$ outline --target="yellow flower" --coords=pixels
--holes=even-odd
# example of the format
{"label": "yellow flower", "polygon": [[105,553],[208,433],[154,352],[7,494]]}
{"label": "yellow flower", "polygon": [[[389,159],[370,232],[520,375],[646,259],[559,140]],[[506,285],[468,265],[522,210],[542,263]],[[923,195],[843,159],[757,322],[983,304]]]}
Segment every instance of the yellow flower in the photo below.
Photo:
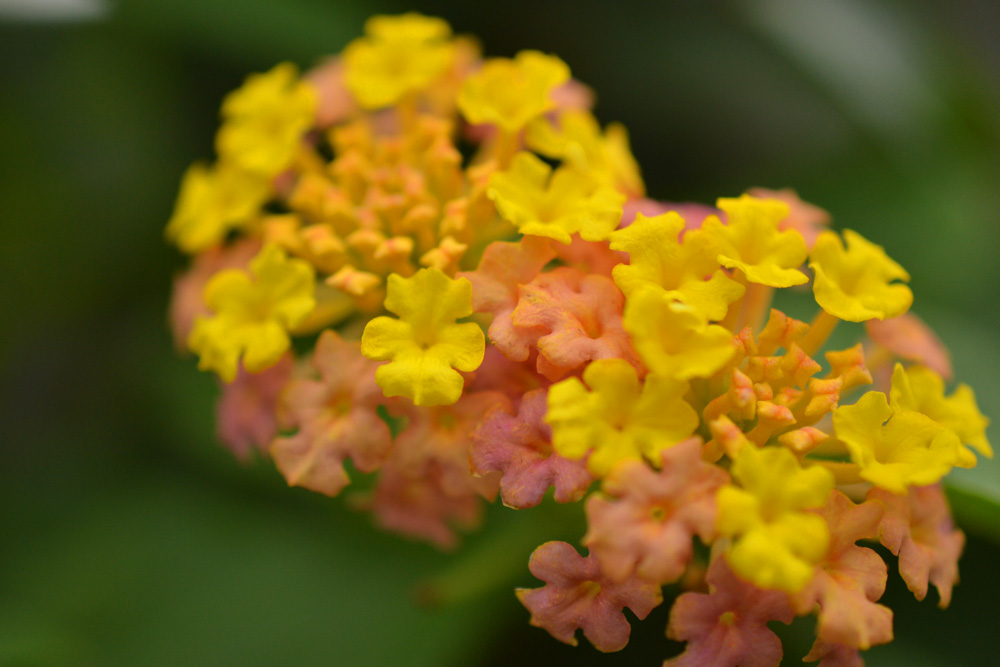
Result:
{"label": "yellow flower", "polygon": [[166,228],[166,236],[183,251],[191,254],[200,252],[221,243],[230,230],[242,227],[253,220],[270,194],[270,187],[266,179],[223,163],[211,167],[195,163],[185,173],[173,214]]}
{"label": "yellow flower", "polygon": [[463,116],[472,124],[488,123],[498,125],[509,133],[517,132],[530,121],[554,107],[551,94],[554,89],[569,80],[570,73],[568,66],[559,58],[534,51],[521,51],[513,60],[499,58],[487,60],[479,71],[467,78],[459,94],[458,105]]}
{"label": "yellow flower", "polygon": [[361,350],[367,358],[391,363],[380,366],[376,372],[376,380],[387,397],[406,396],[419,406],[445,405],[455,403],[461,396],[464,384],[460,371],[470,372],[478,368],[484,356],[485,336],[475,323],[456,323],[457,319],[472,315],[471,284],[466,278],[451,279],[438,269],[422,269],[410,278],[404,278],[396,274],[389,275],[385,307],[400,318],[378,317],[371,320],[364,329]]}
{"label": "yellow flower", "polygon": [[233,269],[221,271],[210,280],[204,291],[204,302],[214,313],[211,317],[198,317],[188,340],[189,347],[200,356],[199,369],[215,371],[225,382],[232,382],[236,375],[241,356],[245,369],[253,374],[276,364],[291,344],[288,332],[306,318],[315,306],[313,269],[306,261],[290,259],[275,245],[266,245],[250,264],[253,279],[244,271]]}
{"label": "yellow flower", "polygon": [[728,219],[725,226],[715,216],[708,218],[702,226],[702,230],[720,244],[718,250],[718,261],[725,267],[742,271],[749,282],[780,288],[807,283],[808,277],[798,269],[806,259],[808,251],[802,234],[792,231],[779,231],[777,224],[789,215],[788,205],[777,200],[760,199],[744,194],[739,198],[720,198],[716,205],[727,213]]}
{"label": "yellow flower", "polygon": [[290,63],[281,63],[267,73],[251,75],[241,88],[229,94],[223,102],[221,113],[225,120],[216,137],[216,149],[221,159],[268,178],[275,176],[291,164],[304,134],[313,125],[317,103],[317,93],[309,84],[299,79],[296,67]]}
{"label": "yellow flower", "polygon": [[578,233],[587,241],[603,241],[620,221],[624,196],[607,186],[599,184],[583,172],[564,166],[553,172],[551,167],[530,152],[521,152],[514,156],[509,170],[492,174],[488,192],[503,219],[516,225],[521,234],[547,237],[569,245],[572,233]]}
{"label": "yellow flower", "polygon": [[546,422],[551,425],[553,449],[560,455],[572,459],[582,459],[589,451],[588,467],[593,474],[600,477],[607,475],[615,464],[624,459],[639,459],[644,456],[656,465],[660,465],[660,452],[691,436],[698,424],[698,414],[683,400],[688,384],[663,376],[649,375],[641,387],[636,371],[629,363],[621,359],[604,359],[589,363],[583,375],[583,382],[574,377],[555,384],[549,389]]}
{"label": "yellow flower", "polygon": [[908,310],[914,297],[907,286],[891,282],[897,279],[908,281],[910,276],[901,266],[887,256],[883,248],[870,242],[851,230],[844,230],[843,235],[847,242],[846,250],[837,234],[828,231],[821,233],[812,251],[810,266],[815,271],[814,292],[817,303],[828,313],[844,320],[859,322],[875,318],[886,319],[900,316]]}
{"label": "yellow flower", "polygon": [[840,407],[832,413],[835,437],[846,445],[852,461],[860,467],[860,476],[878,486],[897,494],[906,494],[908,486],[922,486],[939,482],[960,459],[959,445],[955,434],[922,413],[908,410],[894,411],[882,392],[873,391],[867,393],[853,405]]}
{"label": "yellow flower", "polygon": [[529,123],[524,136],[528,145],[546,156],[563,160],[575,168],[589,173],[632,197],[641,197],[646,193],[638,165],[630,149],[627,130],[621,124],[613,123],[608,126],[603,134],[597,121],[589,111],[579,110],[568,110],[559,115],[558,120],[555,124],[543,116]]}
{"label": "yellow flower", "polygon": [[802,470],[794,455],[783,447],[767,447],[743,446],[730,471],[742,488],[728,486],[721,488],[717,496],[719,533],[737,538],[727,555],[727,560],[736,574],[760,587],[798,592],[812,579],[816,565],[826,553],[829,540],[829,531],[822,517],[802,511],[822,506],[833,488],[834,478],[830,472],[820,466]]}
{"label": "yellow flower", "polygon": [[614,281],[626,296],[630,296],[645,286],[663,290],[667,296],[684,302],[713,320],[722,320],[729,305],[743,295],[744,287],[726,276],[717,259],[717,245],[705,234],[699,231],[688,231],[681,243],[679,237],[685,226],[684,220],[676,213],[672,212],[650,218],[640,213],[629,227],[612,232],[610,248],[629,253],[629,263],[616,265],[613,270]]}
{"label": "yellow flower", "polygon": [[[912,366],[906,369],[897,364],[892,377],[892,387],[890,395],[890,404],[894,411],[910,410],[923,413],[942,426],[954,432],[961,442],[969,445],[988,458],[993,458],[993,450],[986,436],[986,429],[990,422],[979,410],[973,390],[967,384],[960,384],[950,397],[944,397],[944,381],[936,372],[924,366]],[[976,463],[974,457],[970,460],[971,454],[960,451],[963,467],[970,467]]]}
{"label": "yellow flower", "polygon": [[451,28],[445,20],[437,17],[428,17],[415,12],[409,12],[398,16],[380,15],[374,16],[368,19],[365,24],[365,33],[370,37],[380,40],[408,41],[415,43],[423,43],[447,39],[451,34]]}
{"label": "yellow flower", "polygon": [[365,28],[367,36],[353,41],[343,50],[346,86],[361,106],[369,110],[394,105],[408,94],[425,88],[444,73],[455,58],[455,46],[450,40],[451,28],[445,21],[411,12],[400,16],[377,16],[367,20]]}
{"label": "yellow flower", "polygon": [[635,349],[644,363],[652,372],[681,380],[710,376],[723,367],[735,352],[732,333],[720,326],[708,324],[703,314],[686,304],[672,300],[663,292],[647,287],[628,298],[624,314],[624,326],[631,336]]}

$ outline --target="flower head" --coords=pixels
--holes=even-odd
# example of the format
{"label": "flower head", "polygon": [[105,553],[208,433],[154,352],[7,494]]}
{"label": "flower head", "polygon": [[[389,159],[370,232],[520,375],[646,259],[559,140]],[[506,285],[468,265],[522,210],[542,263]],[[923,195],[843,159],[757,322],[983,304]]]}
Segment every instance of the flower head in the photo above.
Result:
{"label": "flower head", "polygon": [[[446,21],[413,13],[369,19],[362,37],[303,77],[288,63],[250,78],[224,101],[215,162],[188,170],[165,236],[190,258],[191,269],[176,281],[171,316],[175,336],[199,354],[199,365],[226,380],[218,416],[220,436],[238,452],[264,446],[287,482],[333,497],[350,482],[352,468],[370,477],[370,490],[351,495],[352,507],[369,510],[382,527],[450,549],[486,516],[485,502],[538,510],[532,530],[483,542],[479,554],[435,581],[452,593],[479,577],[479,562],[502,570],[523,539],[557,521],[571,526],[573,507],[587,516],[586,558],[562,541],[537,548],[528,567],[546,586],[517,592],[535,624],[570,644],[579,628],[600,651],[618,650],[629,638],[625,606],[641,619],[660,601],[662,583],[710,591],[681,594],[671,612],[667,636],[689,644],[669,665],[775,665],[783,658],[780,642],[766,624],[815,614],[816,640],[806,659],[857,667],[861,651],[892,638],[892,611],[877,603],[887,583],[885,555],[856,544],[878,536],[917,598],[933,584],[948,604],[965,536],[953,524],[939,481],[954,467],[970,467],[993,453],[975,396],[965,384],[945,394],[951,371],[944,345],[911,314],[907,273],[878,247],[852,232],[825,231],[831,217],[789,191],[756,190],[709,205],[649,200],[624,126],[602,126],[591,112],[595,95],[557,58],[534,51],[484,61],[473,37],[454,36]],[[809,324],[770,308],[811,277],[818,310]],[[832,351],[826,344],[841,320],[865,321],[868,338]],[[865,384],[877,389],[857,398],[851,393]]]}

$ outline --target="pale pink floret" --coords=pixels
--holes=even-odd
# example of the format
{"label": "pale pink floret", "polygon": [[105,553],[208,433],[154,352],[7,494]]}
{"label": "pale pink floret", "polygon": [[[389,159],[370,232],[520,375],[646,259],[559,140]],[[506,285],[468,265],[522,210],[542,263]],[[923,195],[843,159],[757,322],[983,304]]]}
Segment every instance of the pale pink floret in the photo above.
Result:
{"label": "pale pink floret", "polygon": [[851,655],[850,651],[833,650],[838,646],[866,650],[872,646],[887,643],[893,639],[892,612],[889,608],[875,603],[884,593],[887,577],[887,568],[881,557],[871,549],[855,545],[859,540],[876,538],[883,508],[876,502],[867,502],[857,505],[841,492],[834,490],[825,506],[815,511],[827,522],[830,532],[829,548],[814,578],[803,591],[796,595],[793,602],[800,613],[807,613],[819,605],[816,652],[820,644],[830,647],[834,655]]}
{"label": "pale pink floret", "polygon": [[586,111],[592,109],[595,101],[595,95],[592,89],[576,79],[571,79],[551,91],[550,98],[558,111]]}
{"label": "pale pink floret", "polygon": [[626,227],[634,221],[639,212],[648,217],[653,217],[670,212],[676,212],[685,222],[685,230],[699,229],[706,218],[713,215],[719,217],[725,223],[725,214],[714,207],[704,204],[689,202],[664,202],[643,198],[638,198],[627,201],[624,206],[620,227]]}
{"label": "pale pink floret", "polygon": [[[947,380],[951,379],[953,374],[950,353],[930,327],[913,313],[907,313],[901,316],[885,320],[872,319],[865,323],[868,335],[874,342],[899,358],[926,366]],[[886,376],[891,376],[893,365],[890,360],[877,370],[882,370]]]}
{"label": "pale pink floret", "polygon": [[817,639],[808,654],[803,658],[803,662],[810,662],[819,661],[818,667],[864,667],[864,662],[858,649],[840,644],[833,644]]}
{"label": "pale pink floret", "polygon": [[634,577],[619,583],[613,582],[602,573],[593,555],[583,557],[570,545],[564,542],[551,541],[539,546],[530,557],[529,568],[533,575],[547,584],[541,589],[516,589],[517,597],[531,613],[531,624],[546,630],[555,638],[570,645],[577,645],[575,631],[581,628],[585,637],[600,651],[607,652],[620,650],[627,644],[631,628],[622,611],[626,606],[641,620],[663,601],[659,585]]}
{"label": "pale pink floret", "polygon": [[470,529],[478,525],[482,512],[482,497],[493,501],[498,490],[499,475],[473,476],[469,460],[470,434],[491,406],[508,404],[506,398],[501,392],[467,392],[453,405],[418,409],[410,407],[397,411],[409,422],[397,438],[392,456],[382,469],[374,495],[368,505],[380,525],[395,532],[429,541],[444,549],[452,549],[458,545],[457,529]]}
{"label": "pale pink floret", "polygon": [[483,361],[475,371],[462,374],[466,377],[465,392],[498,391],[504,394],[510,401],[512,407],[516,409],[524,395],[534,389],[547,387],[550,383],[535,372],[535,359],[530,356],[525,362],[513,362],[506,358],[495,346],[490,345],[486,347]]}
{"label": "pale pink floret", "polygon": [[623,212],[619,227],[626,227],[633,223],[639,212],[648,217],[654,217],[670,211],[670,204],[666,202],[662,202],[647,198],[639,197],[627,200],[623,206]]}
{"label": "pale pink floret", "polygon": [[259,373],[248,373],[241,365],[234,381],[230,383],[222,383],[222,392],[216,406],[217,434],[221,441],[241,459],[245,459],[253,449],[264,450],[278,432],[277,408],[280,396],[291,378],[294,363],[291,356],[287,354],[275,365]]}
{"label": "pale pink floret", "polygon": [[885,512],[879,527],[879,538],[883,545],[899,557],[899,572],[910,590],[920,601],[926,596],[929,582],[939,591],[939,607],[946,608],[950,603],[953,586],[959,581],[958,560],[965,545],[965,534],[960,530],[955,528],[948,505],[940,484],[922,487],[911,487],[908,496],[898,496],[874,487],[867,496],[871,499],[876,500],[884,506]]}
{"label": "pale pink floret", "polygon": [[509,409],[509,402],[505,395],[492,391],[470,393],[466,392],[455,404],[410,410],[407,414],[410,422],[397,438],[393,460],[394,466],[414,477],[422,476],[425,470],[435,470],[442,492],[454,498],[473,493],[492,501],[498,493],[500,474],[473,475],[470,460],[472,433],[494,405]]}
{"label": "pale pink floret", "polygon": [[556,244],[554,250],[559,260],[567,266],[581,270],[589,274],[596,274],[611,277],[613,268],[619,264],[627,262],[628,258],[627,253],[611,250],[608,243],[604,241],[595,242],[587,241],[574,234],[569,245],[561,244]]}
{"label": "pale pink floret", "polygon": [[586,274],[576,269],[561,267],[551,272],[541,274],[529,284],[521,286],[519,301],[511,316],[515,329],[537,332],[538,372],[550,380],[555,381],[590,361],[611,358],[621,358],[632,364],[640,373],[644,371],[621,321],[625,297],[611,280],[603,276]]}
{"label": "pale pink floret", "polygon": [[327,59],[318,66],[306,73],[303,77],[306,81],[312,84],[317,94],[316,125],[321,128],[325,128],[348,119],[358,108],[356,103],[346,86],[344,73],[345,67],[341,57],[332,57]]}
{"label": "pale pink floret", "polygon": [[768,621],[776,620],[786,624],[792,621],[794,614],[786,594],[780,591],[761,589],[736,577],[729,568],[724,558],[720,556],[710,566],[707,576],[710,594],[688,592],[678,597],[671,611],[667,634],[670,639],[689,642],[684,653],[663,663],[665,667],[774,667],[780,663],[783,653],[781,641],[767,626]]}
{"label": "pale pink floret", "polygon": [[552,452],[551,429],[545,422],[547,390],[537,389],[526,393],[515,416],[501,404],[493,408],[472,435],[473,445],[471,455],[473,469],[477,474],[500,473],[500,495],[505,506],[520,509],[533,507],[541,501],[550,486],[554,486],[554,500],[561,503],[578,501],[583,497],[593,479],[587,469],[585,460],[570,460]]}
{"label": "pale pink floret", "polygon": [[221,270],[233,268],[245,269],[260,249],[260,241],[253,239],[244,239],[229,246],[221,246],[213,247],[195,256],[191,266],[186,272],[175,277],[169,309],[169,319],[175,345],[178,349],[187,350],[187,340],[196,319],[200,316],[206,316],[212,314],[203,301],[203,292],[209,280]]}
{"label": "pale pink floret", "polygon": [[372,472],[386,460],[392,446],[390,429],[376,413],[377,406],[386,402],[375,380],[375,370],[378,364],[361,356],[358,343],[343,341],[334,331],[326,330],[316,344],[312,364],[319,374],[319,379],[302,379],[292,382],[282,398],[280,413],[283,425],[299,431],[291,436],[277,438],[271,446],[271,453],[277,466],[290,485],[300,486],[332,496],[350,482],[342,462],[348,457],[361,472]]}
{"label": "pale pink floret", "polygon": [[626,461],[615,467],[604,483],[603,494],[593,494],[585,504],[589,528],[583,542],[599,560],[602,570],[613,580],[622,581],[636,571],[640,577],[661,583],[673,582],[680,577],[691,558],[693,536],[698,535],[706,544],[714,537],[717,509],[715,499],[717,490],[728,482],[729,477],[722,469],[701,460],[701,438],[691,438],[664,452],[662,469],[658,472],[642,461]]}
{"label": "pale pink floret", "polygon": [[536,332],[515,327],[511,320],[511,315],[518,302],[518,286],[531,282],[555,255],[547,239],[540,237],[527,236],[516,242],[494,242],[487,247],[475,272],[459,272],[458,277],[464,277],[472,283],[472,305],[475,312],[492,313],[493,319],[488,330],[489,338],[505,356],[512,361],[521,362],[528,358],[530,347],[537,338]]}
{"label": "pale pink floret", "polygon": [[482,516],[482,499],[472,491],[457,496],[443,491],[441,467],[434,464],[428,465],[420,475],[413,475],[409,469],[401,469],[390,461],[381,470],[374,494],[370,501],[358,503],[361,508],[371,510],[377,523],[387,529],[411,537],[427,540],[444,549],[453,549],[458,545],[458,539],[455,528],[467,530],[477,526]]}
{"label": "pale pink floret", "polygon": [[799,232],[805,240],[807,247],[811,249],[820,233],[829,226],[831,219],[830,213],[821,208],[802,200],[794,189],[787,188],[780,190],[771,190],[763,188],[753,188],[747,191],[751,196],[763,199],[775,199],[786,203],[789,207],[789,216],[780,222],[778,226],[780,230],[793,230]]}

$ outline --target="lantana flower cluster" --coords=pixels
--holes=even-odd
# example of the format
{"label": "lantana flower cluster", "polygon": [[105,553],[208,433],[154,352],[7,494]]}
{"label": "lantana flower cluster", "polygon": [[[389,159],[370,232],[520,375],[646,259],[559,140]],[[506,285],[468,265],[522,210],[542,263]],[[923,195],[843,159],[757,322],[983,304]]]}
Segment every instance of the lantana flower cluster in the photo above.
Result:
{"label": "lantana flower cluster", "polygon": [[[969,467],[992,452],[973,393],[965,384],[948,393],[948,353],[927,326],[910,313],[909,274],[880,247],[851,230],[831,231],[828,214],[789,191],[754,189],[704,205],[649,200],[624,127],[600,124],[591,112],[593,95],[558,57],[528,50],[509,58],[483,58],[475,41],[456,35],[443,20],[410,14],[374,17],[343,53],[302,76],[290,63],[250,77],[223,101],[214,164],[196,164],[186,172],[166,237],[191,258],[190,268],[176,279],[171,313],[175,339],[220,379],[219,435],[238,455],[265,451],[289,484],[336,497],[360,474],[373,477],[362,503],[384,527],[448,548],[480,521],[485,501],[525,510],[542,502],[579,503],[588,525],[581,546],[555,541],[539,545],[526,567],[545,585],[516,591],[533,624],[574,645],[578,629],[599,651],[619,651],[630,638],[624,607],[641,619],[663,601],[663,586],[679,582],[687,589],[674,601],[666,634],[688,645],[669,665],[777,665],[783,648],[767,623],[816,615],[816,641],[806,660],[826,665],[860,665],[860,651],[892,640],[892,611],[878,602],[886,586],[887,565],[871,545],[879,543],[898,558],[899,573],[919,600],[933,583],[943,608],[950,600],[965,536],[953,524],[940,481],[955,467]],[[816,315],[806,323],[770,307],[778,289],[814,295]],[[863,341],[842,349],[827,349],[831,334],[842,322],[865,324]]]}

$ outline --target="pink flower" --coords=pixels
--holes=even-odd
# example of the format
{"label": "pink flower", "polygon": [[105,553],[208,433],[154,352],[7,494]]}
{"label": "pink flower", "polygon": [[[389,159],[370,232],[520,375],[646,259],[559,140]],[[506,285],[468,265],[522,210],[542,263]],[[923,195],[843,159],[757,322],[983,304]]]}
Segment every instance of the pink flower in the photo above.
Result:
{"label": "pink flower", "polygon": [[[926,366],[946,380],[950,380],[953,374],[950,353],[931,328],[913,313],[907,313],[901,316],[885,320],[872,319],[865,323],[868,335],[874,342],[899,358]],[[893,365],[890,360],[880,368],[887,384],[892,372]]]}
{"label": "pink flower", "polygon": [[719,217],[725,223],[725,213],[709,205],[691,202],[664,202],[643,198],[635,198],[625,203],[620,227],[626,227],[631,224],[640,212],[649,218],[671,212],[677,213],[685,222],[684,231],[699,229],[706,218],[713,215]]}
{"label": "pink flower", "polygon": [[348,457],[361,472],[372,472],[386,460],[392,445],[391,434],[387,424],[376,414],[376,407],[386,401],[373,376],[378,365],[362,356],[358,344],[344,341],[330,329],[321,335],[316,345],[312,365],[319,373],[319,379],[303,379],[292,382],[281,401],[282,424],[299,431],[291,436],[277,438],[271,446],[271,453],[277,466],[290,485],[300,486],[332,496],[337,494],[350,481],[342,464]]}
{"label": "pink flower", "polygon": [[579,235],[574,235],[569,245],[556,244],[554,250],[557,256],[566,266],[584,271],[585,273],[596,274],[611,277],[613,267],[627,261],[628,257],[627,253],[611,250],[607,241],[593,242],[582,239]]}
{"label": "pink flower", "polygon": [[591,495],[586,505],[589,528],[583,542],[599,560],[602,571],[615,581],[623,581],[635,571],[642,578],[661,583],[675,581],[681,576],[692,555],[692,537],[697,533],[706,544],[713,538],[716,515],[715,494],[727,482],[729,476],[719,468],[701,460],[701,438],[691,438],[664,451],[662,470],[655,471],[642,461],[626,461],[614,468],[604,482],[603,493]]}
{"label": "pink flower", "polygon": [[241,459],[245,459],[253,449],[264,450],[277,433],[278,425],[276,411],[281,393],[291,378],[293,363],[291,355],[286,355],[275,365],[259,373],[251,374],[241,367],[233,383],[222,383],[222,393],[216,405],[217,434],[221,441]]}
{"label": "pink flower", "polygon": [[627,644],[631,628],[622,611],[626,606],[641,620],[663,601],[659,586],[636,577],[617,583],[610,580],[602,573],[593,555],[582,558],[571,545],[564,542],[547,542],[536,549],[529,560],[529,569],[534,576],[547,583],[541,589],[517,589],[516,593],[519,599],[531,613],[531,624],[546,630],[555,638],[570,645],[576,645],[575,631],[582,628],[585,637],[600,651],[607,652],[621,650]]}
{"label": "pink flower", "polygon": [[664,667],[770,667],[780,664],[783,653],[781,641],[767,626],[768,621],[777,620],[786,624],[792,621],[794,614],[786,594],[780,591],[760,589],[736,577],[722,557],[717,557],[710,567],[706,578],[712,591],[708,594],[689,592],[678,597],[671,611],[667,634],[670,639],[689,642],[683,654],[665,662]]}
{"label": "pink flower", "polygon": [[531,356],[524,362],[509,361],[495,346],[490,345],[486,347],[483,361],[475,371],[462,374],[466,377],[465,392],[470,393],[485,391],[498,391],[506,395],[515,409],[523,398],[530,390],[547,387],[549,383],[534,371],[535,361]]}
{"label": "pink flower", "polygon": [[911,487],[907,496],[898,496],[876,487],[869,491],[868,498],[881,503],[886,510],[879,526],[879,538],[883,545],[899,557],[899,570],[910,591],[921,601],[926,595],[929,583],[934,584],[939,594],[939,607],[946,608],[950,603],[953,586],[958,582],[958,560],[964,547],[965,537],[962,531],[954,527],[948,505],[940,484],[922,487]]}
{"label": "pink flower", "polygon": [[840,644],[828,643],[818,638],[807,655],[802,662],[813,662],[819,660],[819,667],[864,667],[864,662],[858,649]]}
{"label": "pink flower", "polygon": [[443,472],[440,466],[427,465],[420,475],[414,475],[411,470],[399,467],[391,461],[381,469],[377,485],[372,499],[357,503],[360,508],[372,510],[378,524],[387,529],[412,537],[428,540],[443,549],[454,549],[458,543],[455,527],[466,530],[477,527],[482,513],[482,500],[473,492],[455,495],[445,491],[442,481]]}
{"label": "pink flower", "polygon": [[520,286],[518,304],[510,316],[515,329],[535,333],[538,352],[537,370],[548,379],[554,381],[590,361],[599,359],[624,358],[641,373],[645,371],[632,346],[622,321],[624,296],[611,280],[603,276],[586,274],[579,270],[562,267],[537,276],[530,284]]}
{"label": "pink flower", "polygon": [[479,477],[473,476],[470,458],[473,432],[493,406],[509,407],[509,402],[502,393],[486,391],[473,393],[465,392],[455,404],[408,410],[406,415],[410,422],[396,440],[393,465],[413,476],[420,476],[424,470],[437,470],[437,480],[445,494],[456,497],[471,493],[493,500],[499,489],[499,474],[489,474]]}
{"label": "pink flower", "polygon": [[827,554],[812,582],[796,596],[794,602],[800,613],[808,613],[818,604],[820,609],[817,630],[817,644],[836,645],[865,650],[874,645],[890,642],[893,638],[892,611],[887,607],[875,603],[884,593],[887,576],[887,567],[879,555],[873,550],[855,545],[858,540],[876,538],[883,508],[876,502],[866,502],[856,506],[844,493],[834,490],[824,507],[815,511],[827,521],[830,532],[830,541]]}
{"label": "pink flower", "polygon": [[528,236],[515,243],[494,242],[487,247],[475,272],[460,272],[457,276],[467,278],[473,285],[472,300],[474,311],[494,314],[488,332],[489,338],[508,359],[518,362],[526,360],[529,354],[529,348],[536,338],[534,332],[516,328],[511,321],[511,315],[518,302],[518,290],[520,285],[530,283],[555,254],[546,238]]}
{"label": "pink flower", "polygon": [[312,84],[318,95],[318,101],[316,111],[316,125],[321,128],[325,128],[348,119],[357,109],[357,104],[345,85],[343,61],[338,57],[332,57],[327,59],[317,67],[305,74],[303,78]]}
{"label": "pink flower", "polygon": [[586,467],[586,460],[569,460],[552,452],[551,429],[544,421],[547,393],[546,389],[536,389],[525,394],[515,417],[503,404],[495,406],[472,434],[471,460],[474,471],[479,474],[500,473],[500,493],[504,505],[519,509],[533,507],[539,503],[550,486],[555,488],[554,497],[557,503],[574,502],[582,498],[593,479]]}
{"label": "pink flower", "polygon": [[576,79],[571,79],[556,88],[551,92],[551,98],[555,105],[556,110],[560,111],[573,110],[589,110],[593,108],[595,95],[592,89]]}

